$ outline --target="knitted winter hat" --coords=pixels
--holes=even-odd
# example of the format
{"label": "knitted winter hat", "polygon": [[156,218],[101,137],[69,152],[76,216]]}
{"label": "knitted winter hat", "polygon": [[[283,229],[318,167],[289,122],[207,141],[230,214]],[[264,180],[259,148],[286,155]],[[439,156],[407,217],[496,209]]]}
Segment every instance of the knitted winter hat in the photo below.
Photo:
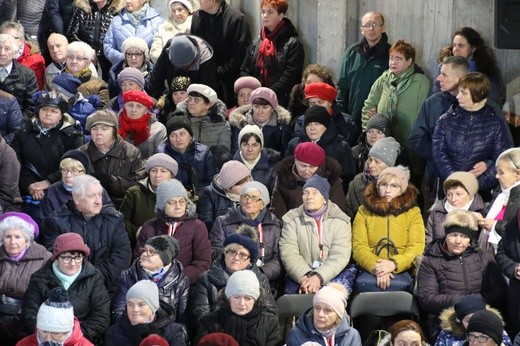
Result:
{"label": "knitted winter hat", "polygon": [[346,290],[341,291],[339,286],[332,285],[328,285],[323,287],[313,296],[313,304],[321,303],[329,305],[336,313],[340,319],[345,315],[346,311],[347,302],[348,294]]}
{"label": "knitted winter hat", "polygon": [[242,225],[238,227],[237,232],[226,237],[223,244],[223,248],[230,244],[238,244],[242,246],[248,250],[250,255],[250,262],[254,264],[258,257],[259,247],[257,241],[257,232],[255,228],[246,224],[242,224]]}
{"label": "knitted winter hat", "polygon": [[467,329],[467,333],[473,332],[477,332],[482,333],[490,337],[494,340],[497,345],[502,345],[503,325],[502,321],[498,315],[488,310],[482,310],[474,313],[470,319]]}
{"label": "knitted winter hat", "polygon": [[400,144],[392,137],[386,137],[378,140],[370,149],[368,155],[377,158],[385,163],[387,166],[391,167],[395,166],[396,161],[399,154],[401,150]]}
{"label": "knitted winter hat", "polygon": [[250,171],[241,161],[231,160],[224,163],[217,177],[220,186],[225,189],[228,189],[232,187],[237,183],[247,177],[251,175]]}
{"label": "knitted winter hat", "polygon": [[185,35],[177,35],[172,38],[169,48],[169,59],[172,64],[178,67],[182,67],[190,65],[194,61],[196,57],[198,52],[197,48],[193,42]]}
{"label": "knitted winter hat", "polygon": [[63,287],[55,287],[50,293],[50,295],[40,307],[37,314],[36,326],[38,330],[54,333],[68,333],[73,330],[74,322],[74,311],[67,292]]}
{"label": "knitted winter hat", "polygon": [[169,346],[169,344],[167,340],[166,340],[161,336],[157,334],[151,334],[145,338],[141,340],[139,346]]}
{"label": "knitted winter hat", "polygon": [[322,195],[326,201],[329,199],[330,185],[327,179],[322,177],[318,175],[313,175],[306,181],[303,187],[303,191],[306,188],[311,187],[317,189]]}
{"label": "knitted winter hat", "polygon": [[92,114],[87,117],[86,127],[90,132],[92,127],[98,124],[103,124],[118,128],[118,119],[116,115],[113,111],[107,110],[99,110]]}
{"label": "knitted winter hat", "polygon": [[149,174],[151,169],[155,167],[161,167],[166,169],[172,173],[173,177],[177,176],[178,170],[178,163],[170,156],[166,154],[162,153],[158,153],[151,156],[146,162],[145,167],[145,171]]}
{"label": "knitted winter hat", "polygon": [[231,335],[223,333],[210,333],[201,338],[197,345],[198,346],[239,346],[238,342],[234,339]]}
{"label": "knitted winter hat", "polygon": [[477,194],[478,190],[478,182],[475,176],[469,172],[459,171],[460,172],[455,172],[449,175],[443,184],[444,189],[445,193],[449,184],[454,181],[459,182],[464,188],[472,198]]}
{"label": "knitted winter hat", "polygon": [[325,108],[321,106],[316,105],[310,107],[305,111],[304,120],[304,127],[306,127],[309,123],[313,122],[317,122],[321,124],[327,128],[331,125],[332,119],[331,121],[331,117],[328,112]]}
{"label": "knitted winter hat", "polygon": [[89,174],[91,170],[89,158],[88,158],[87,154],[81,151],[76,149],[73,149],[68,151],[63,154],[60,161],[62,161],[67,158],[73,159],[81,163],[86,173]]}
{"label": "knitted winter hat", "polygon": [[328,102],[332,103],[336,100],[337,90],[329,84],[322,82],[314,82],[306,85],[304,89],[306,99],[313,98],[317,98],[328,101]]}
{"label": "knitted winter hat", "polygon": [[297,145],[294,152],[294,157],[299,161],[315,166],[321,166],[325,161],[326,156],[324,150],[318,144],[311,142],[304,142]]}
{"label": "knitted winter hat", "polygon": [[144,90],[145,82],[144,76],[142,72],[136,68],[132,67],[126,67],[121,71],[117,77],[117,80],[120,85],[124,81],[133,81],[139,86],[140,90]]}
{"label": "knitted winter hat", "polygon": [[150,308],[154,314],[156,313],[159,308],[159,293],[157,284],[156,284],[150,280],[140,280],[128,289],[126,296],[126,302],[128,303],[129,299],[134,298],[138,298],[144,300]]}
{"label": "knitted winter hat", "polygon": [[256,125],[249,125],[249,124],[244,126],[240,132],[239,131],[238,142],[239,146],[240,146],[242,139],[242,138],[245,134],[252,133],[257,135],[260,139],[260,143],[263,149],[264,145],[264,136],[262,130]]}
{"label": "knitted winter hat", "polygon": [[85,244],[83,238],[80,234],[70,232],[59,235],[55,240],[53,247],[53,254],[50,260],[55,260],[60,254],[67,252],[73,252],[75,251],[83,253],[85,257],[89,256],[90,252],[90,248]]}
{"label": "knitted winter hat", "polygon": [[389,118],[388,117],[381,114],[375,114],[374,116],[370,117],[366,124],[366,132],[370,129],[376,129],[384,133],[386,137],[387,136],[390,136],[391,128],[391,123]]}
{"label": "knitted winter hat", "polygon": [[121,50],[124,54],[130,48],[136,48],[138,49],[145,54],[145,61],[147,61],[149,57],[148,58],[149,53],[149,49],[148,45],[144,39],[136,36],[133,36],[128,38],[123,41]]}
{"label": "knitted winter hat", "polygon": [[38,108],[40,109],[45,106],[50,107],[58,108],[61,111],[62,115],[68,111],[69,107],[69,105],[67,101],[65,101],[61,95],[58,95],[52,92],[42,92],[38,99]]}
{"label": "knitted winter hat", "polygon": [[248,182],[243,185],[240,191],[240,195],[245,194],[249,192],[254,189],[258,190],[262,196],[262,198],[265,208],[270,202],[270,197],[269,192],[265,185],[257,181],[250,181],[252,182]]}
{"label": "knitted winter hat", "polygon": [[399,167],[389,167],[384,169],[380,174],[378,179],[378,183],[381,178],[386,174],[391,174],[395,175],[398,179],[400,183],[401,187],[401,192],[403,192],[407,189],[409,180],[409,173],[401,166],[397,166]]}
{"label": "knitted winter hat", "polygon": [[253,297],[256,301],[260,295],[260,287],[258,279],[255,273],[249,270],[242,270],[233,273],[229,278],[227,282],[225,290],[225,294],[228,299],[236,295],[243,295]]}
{"label": "knitted winter hat", "polygon": [[178,197],[184,197],[188,202],[188,194],[186,190],[180,181],[176,179],[172,179],[165,181],[161,182],[157,188],[157,199],[155,211],[164,210],[166,204],[171,198]]}
{"label": "knitted winter hat", "polygon": [[269,102],[270,105],[275,109],[278,105],[278,101],[276,93],[271,89],[266,87],[258,87],[251,93],[250,98],[250,102],[252,103],[257,99],[263,99]]}
{"label": "knitted winter hat", "polygon": [[145,91],[137,90],[131,90],[124,92],[122,96],[123,102],[124,104],[131,101],[140,103],[149,109],[152,109],[155,104],[155,102],[153,98],[148,95]]}
{"label": "knitted winter hat", "polygon": [[248,88],[254,90],[261,87],[261,84],[259,80],[254,77],[250,76],[245,76],[237,79],[234,84],[234,93],[237,94],[241,89]]}
{"label": "knitted winter hat", "polygon": [[192,92],[196,92],[204,96],[209,100],[210,104],[214,104],[217,100],[218,99],[217,94],[212,88],[206,85],[202,84],[190,84],[187,90],[188,95]]}
{"label": "knitted winter hat", "polygon": [[59,73],[52,81],[52,88],[58,92],[64,95],[68,98],[74,97],[77,93],[78,87],[82,84],[79,78],[71,74],[67,73]]}
{"label": "knitted winter hat", "polygon": [[146,245],[152,246],[155,250],[159,252],[159,255],[164,266],[171,264],[172,260],[177,256],[180,246],[179,241],[173,237],[169,235],[161,235],[150,238],[146,241]]}
{"label": "knitted winter hat", "polygon": [[32,217],[27,214],[20,212],[6,212],[0,216],[0,224],[5,223],[3,222],[15,221],[10,218],[17,219],[16,221],[20,221],[24,222],[26,223],[28,228],[33,230],[34,238],[37,238],[39,234],[39,227],[37,223],[32,219]]}
{"label": "knitted winter hat", "polygon": [[178,91],[187,91],[188,88],[191,82],[189,77],[183,76],[178,76],[174,78],[173,78],[171,83],[170,86],[170,92],[172,93]]}
{"label": "knitted winter hat", "polygon": [[461,321],[468,315],[475,312],[486,309],[486,303],[483,298],[474,294],[470,294],[472,295],[467,295],[461,298],[454,306],[454,307],[458,321]]}
{"label": "knitted winter hat", "polygon": [[193,137],[193,132],[191,122],[186,116],[182,115],[183,116],[174,116],[169,119],[166,125],[167,133],[168,137],[172,132],[182,128],[186,129],[191,136]]}
{"label": "knitted winter hat", "polygon": [[171,13],[171,5],[176,2],[181,4],[188,10],[189,14],[192,14],[193,12],[193,6],[190,0],[169,0],[168,3],[168,8],[170,11]]}

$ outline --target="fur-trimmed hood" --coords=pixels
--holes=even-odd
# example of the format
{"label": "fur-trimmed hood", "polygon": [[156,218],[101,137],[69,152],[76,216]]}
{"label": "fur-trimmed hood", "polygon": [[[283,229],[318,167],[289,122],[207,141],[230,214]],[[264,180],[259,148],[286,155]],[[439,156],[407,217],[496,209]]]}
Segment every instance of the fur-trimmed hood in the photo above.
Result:
{"label": "fur-trimmed hood", "polygon": [[410,183],[409,184],[405,192],[393,199],[388,203],[384,197],[378,196],[376,187],[377,181],[374,181],[368,185],[365,191],[365,199],[363,204],[367,209],[370,212],[377,215],[382,216],[392,215],[397,216],[417,206],[417,200],[418,192],[417,188]]}
{"label": "fur-trimmed hood", "polygon": [[[441,312],[439,316],[441,329],[452,334],[455,338],[465,338],[465,330],[461,322],[458,322],[457,319],[454,307],[450,307],[445,309]],[[504,322],[500,312],[496,309],[486,304],[486,309],[496,314]]]}
{"label": "fur-trimmed hood", "polygon": [[[252,117],[252,105],[244,105],[235,109],[230,113],[229,118],[230,125],[241,129],[248,124],[254,124]],[[279,105],[272,111],[275,113],[277,124],[289,125],[291,119],[291,115],[289,111],[285,108]]]}
{"label": "fur-trimmed hood", "polygon": [[[118,15],[121,10],[125,7],[125,0],[108,0],[107,2],[108,8],[108,12],[109,12],[114,16]],[[73,5],[74,6],[88,14],[92,13],[92,6],[98,6],[94,4],[89,0],[74,0]]]}
{"label": "fur-trimmed hood", "polygon": [[[280,161],[276,168],[279,184],[289,189],[294,189],[298,185],[303,186],[305,182],[303,179],[295,175],[293,171],[294,162],[295,162],[294,156],[289,156]],[[319,167],[316,173],[322,177],[326,178],[331,186],[341,177],[341,167],[337,161],[328,157],[325,158],[325,163],[320,166]]]}
{"label": "fur-trimmed hood", "polygon": [[[218,122],[226,122],[226,114],[227,108],[224,102],[218,99],[215,103],[209,110],[208,116],[209,116],[211,122],[217,123]],[[174,113],[174,116],[181,115],[186,115],[189,119],[191,116],[189,112],[186,99],[178,104]]]}

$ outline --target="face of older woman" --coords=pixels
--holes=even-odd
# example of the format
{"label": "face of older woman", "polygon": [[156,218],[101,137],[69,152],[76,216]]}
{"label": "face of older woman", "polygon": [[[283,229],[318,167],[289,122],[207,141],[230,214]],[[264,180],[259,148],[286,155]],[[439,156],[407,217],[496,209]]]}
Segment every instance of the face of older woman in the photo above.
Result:
{"label": "face of older woman", "polygon": [[315,141],[315,140],[319,140],[327,129],[324,125],[318,122],[310,122],[305,128],[306,133],[310,140]]}
{"label": "face of older woman", "polygon": [[179,218],[185,215],[186,211],[187,202],[185,198],[183,197],[176,197],[169,199],[166,203],[164,209],[165,214],[170,217],[177,218]]}
{"label": "face of older woman", "polygon": [[82,253],[76,252],[65,252],[58,256],[56,259],[59,270],[64,274],[70,276],[74,275],[80,271],[81,267],[84,257]]}
{"label": "face of older woman", "polygon": [[51,128],[53,127],[61,120],[62,116],[61,110],[58,108],[50,106],[44,106],[39,109],[39,117],[40,123],[43,128]]}
{"label": "face of older woman", "polygon": [[264,207],[264,203],[262,199],[262,196],[259,190],[255,189],[252,189],[246,193],[243,193],[240,197],[240,205],[243,212],[247,217],[251,219],[255,219],[259,215],[261,211]]}
{"label": "face of older woman", "polygon": [[295,159],[295,164],[296,170],[298,174],[302,179],[306,180],[308,179],[315,174],[319,167],[318,166],[314,166],[301,161]]}
{"label": "face of older woman", "polygon": [[97,148],[104,148],[109,147],[114,140],[114,127],[104,124],[95,124],[91,129],[91,137],[94,144]]}
{"label": "face of older woman", "polygon": [[142,90],[140,86],[135,81],[129,80],[124,80],[122,81],[121,81],[120,85],[122,92],[133,90]]}
{"label": "face of older woman", "polygon": [[273,7],[268,5],[264,5],[261,10],[261,13],[262,23],[269,31],[273,31],[276,27],[282,20],[285,14],[281,13],[277,13],[279,12]]}
{"label": "face of older woman", "polygon": [[143,299],[139,298],[130,298],[127,302],[127,312],[129,320],[132,325],[140,324],[144,324],[152,322],[154,317],[154,313],[150,307]]}
{"label": "face of older woman", "polygon": [[401,52],[397,51],[392,51],[394,52],[390,53],[389,60],[389,69],[397,76],[401,75],[413,62],[413,58],[406,59],[404,55]]}
{"label": "face of older woman", "polygon": [[125,59],[129,67],[133,67],[139,69],[144,65],[145,61],[145,56],[144,52],[136,48],[132,47],[132,48],[127,49],[125,53]]}
{"label": "face of older woman", "polygon": [[147,1],[148,0],[126,0],[125,3],[125,7],[128,12],[134,12],[140,10]]}
{"label": "face of older woman", "polygon": [[254,121],[260,124],[264,124],[264,123],[268,122],[272,115],[274,109],[273,108],[270,104],[259,104],[253,103],[252,108],[252,114]]}
{"label": "face of older woman", "polygon": [[82,50],[76,50],[78,51],[73,51],[68,54],[66,58],[66,65],[69,70],[74,74],[77,74],[81,72],[87,68],[91,62],[90,59],[86,58],[84,52],[80,51]]}
{"label": "face of older woman", "polygon": [[422,344],[422,340],[420,334],[412,330],[405,330],[396,335],[396,336],[392,345],[401,346],[421,346]]}
{"label": "face of older woman", "polygon": [[459,86],[458,92],[456,98],[458,101],[460,106],[465,109],[468,110],[472,108],[475,104],[473,101],[470,90],[467,88],[460,88]]}
{"label": "face of older woman", "polygon": [[457,187],[450,188],[446,193],[446,197],[449,204],[456,208],[461,208],[468,203],[471,199],[471,198],[468,192],[461,186],[457,186]]}
{"label": "face of older woman", "polygon": [[314,323],[317,328],[321,330],[330,330],[339,323],[339,317],[335,311],[328,304],[322,303],[318,303],[313,306],[313,317]]}
{"label": "face of older woman", "polygon": [[397,177],[393,177],[390,181],[386,182],[382,182],[377,184],[378,192],[379,196],[384,198],[389,202],[394,198],[402,194],[401,187],[400,183]]}
{"label": "face of older woman", "polygon": [[175,105],[177,105],[181,102],[187,99],[188,96],[187,91],[181,90],[179,91],[174,91],[172,94],[172,99]]}
{"label": "face of older woman", "polygon": [[518,170],[514,168],[512,163],[505,160],[501,160],[497,162],[496,171],[496,177],[499,182],[501,189],[507,189],[514,185],[520,178],[520,173],[517,172]]}
{"label": "face of older woman", "polygon": [[153,272],[158,270],[164,266],[159,254],[154,248],[148,245],[145,245],[140,256],[140,262],[141,267],[149,271]]}
{"label": "face of older woman", "polygon": [[124,104],[124,106],[127,116],[131,119],[138,119],[142,117],[149,112],[148,108],[144,105],[138,102],[130,101],[129,101]]}
{"label": "face of older woman", "polygon": [[457,232],[453,232],[446,235],[445,241],[448,252],[453,255],[461,255],[469,247],[471,239],[466,235],[462,233]]}
{"label": "face of older woman", "polygon": [[69,333],[65,332],[60,333],[44,331],[42,330],[38,330],[39,339],[40,339],[42,343],[46,341],[61,344],[65,342],[70,336]]}
{"label": "face of older woman", "polygon": [[20,255],[29,245],[29,242],[23,233],[23,232],[18,229],[8,229],[4,234],[3,239],[4,247],[6,252],[9,256],[16,257]]}
{"label": "face of older woman", "polygon": [[250,254],[248,250],[242,246],[238,245],[230,249],[225,250],[225,263],[227,270],[231,273],[242,270],[246,269],[250,264]]}
{"label": "face of older woman", "polygon": [[150,183],[155,190],[158,187],[161,182],[174,178],[172,172],[163,167],[154,167],[150,169],[149,175],[149,179]]}
{"label": "face of older woman", "polygon": [[191,116],[205,116],[209,113],[209,109],[212,107],[211,103],[206,103],[206,102],[202,97],[194,96],[188,96],[187,100],[188,110]]}
{"label": "face of older woman", "polygon": [[181,128],[179,129],[171,132],[169,136],[169,140],[171,145],[178,151],[182,153],[184,153],[187,149],[192,141],[192,137],[189,132],[185,129]]}
{"label": "face of older woman", "polygon": [[100,213],[102,206],[102,197],[103,189],[100,183],[94,184],[85,188],[84,196],[74,196],[74,201],[76,204],[76,209],[81,213],[88,217],[94,216]]}
{"label": "face of older woman", "polygon": [[189,13],[185,6],[179,2],[173,2],[171,6],[171,17],[177,24],[181,24],[185,22],[189,14]]}
{"label": "face of older woman", "polygon": [[232,311],[233,312],[238,315],[242,316],[247,314],[253,309],[255,301],[253,297],[245,295],[234,295],[229,298],[230,307]]}
{"label": "face of older woman", "polygon": [[378,177],[383,170],[388,167],[388,165],[379,159],[375,157],[371,156],[370,155],[367,161],[367,168],[369,172],[369,174],[373,177]]}
{"label": "face of older woman", "polygon": [[65,166],[60,169],[62,177],[62,181],[66,186],[71,187],[72,187],[74,178],[78,176],[86,174],[84,170],[76,169],[78,168],[74,165],[69,165]]}
{"label": "face of older woman", "polygon": [[303,195],[302,197],[304,206],[308,211],[313,212],[320,210],[326,203],[326,201],[321,193],[316,189],[312,187],[308,187],[303,190]]}
{"label": "face of older woman", "polygon": [[237,94],[237,104],[239,107],[250,103],[249,101],[251,93],[252,93],[253,89],[249,88],[243,88],[239,90]]}
{"label": "face of older woman", "polygon": [[261,143],[253,136],[252,136],[245,142],[240,143],[240,149],[242,154],[245,159],[246,160],[251,162],[257,159],[257,158],[260,154],[262,149]]}

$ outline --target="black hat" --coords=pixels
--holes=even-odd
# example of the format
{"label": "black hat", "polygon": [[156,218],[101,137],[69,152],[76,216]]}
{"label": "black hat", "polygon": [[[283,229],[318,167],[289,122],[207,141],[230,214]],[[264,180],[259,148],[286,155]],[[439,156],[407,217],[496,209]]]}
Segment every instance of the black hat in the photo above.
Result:
{"label": "black hat", "polygon": [[306,127],[309,123],[313,122],[317,122],[321,124],[327,128],[331,125],[331,117],[328,112],[323,106],[319,106],[315,105],[308,108],[304,116],[304,126]]}
{"label": "black hat", "polygon": [[475,313],[471,317],[467,329],[467,333],[473,332],[477,332],[482,333],[488,336],[495,341],[498,346],[502,344],[503,327],[503,323],[500,317],[495,313],[488,310],[482,310]]}
{"label": "black hat", "polygon": [[42,93],[38,99],[38,107],[39,109],[46,106],[60,109],[62,115],[68,111],[69,107],[69,106],[68,102],[59,95],[56,94],[52,92],[47,92],[49,93]]}
{"label": "black hat", "polygon": [[182,115],[183,116],[174,116],[168,120],[167,124],[166,125],[167,133],[168,137],[172,132],[182,128],[186,129],[193,138],[193,131],[191,126],[191,122],[186,116]]}
{"label": "black hat", "polygon": [[65,160],[63,159],[70,158],[79,161],[83,166],[85,170],[85,173],[88,174],[92,173],[92,171],[88,157],[85,153],[81,151],[76,149],[72,149],[64,153],[60,161]]}
{"label": "black hat", "polygon": [[176,257],[180,247],[180,244],[178,240],[169,235],[162,235],[160,236],[152,237],[146,241],[146,244],[152,247],[158,252],[164,267],[171,264],[172,260]]}

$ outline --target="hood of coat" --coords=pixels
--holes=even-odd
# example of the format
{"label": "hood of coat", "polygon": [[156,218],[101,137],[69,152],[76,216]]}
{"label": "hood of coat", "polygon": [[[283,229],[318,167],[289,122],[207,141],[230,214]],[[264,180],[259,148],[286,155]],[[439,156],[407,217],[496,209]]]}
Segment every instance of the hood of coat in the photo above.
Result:
{"label": "hood of coat", "polygon": [[[230,113],[229,117],[229,121],[231,125],[241,129],[246,125],[249,124],[253,125],[252,118],[252,105],[245,105],[236,108]],[[273,110],[276,117],[277,124],[281,124],[286,125],[290,123],[291,119],[291,115],[289,111],[285,108],[279,105]]]}
{"label": "hood of coat", "polygon": [[[217,123],[226,121],[226,114],[227,108],[224,102],[218,99],[215,103],[209,110],[208,116],[209,116],[211,122]],[[187,99],[178,104],[174,113],[174,116],[179,115],[185,115],[191,118],[191,116],[187,108]]]}
{"label": "hood of coat", "polygon": [[396,216],[409,210],[418,205],[417,202],[418,191],[416,187],[411,184],[409,184],[405,192],[394,198],[388,203],[385,198],[378,195],[376,187],[377,180],[368,185],[365,191],[365,199],[363,204],[369,212],[381,216],[385,216],[392,215]]}
{"label": "hood of coat", "polygon": [[[107,1],[108,7],[108,12],[114,16],[118,14],[125,6],[125,0],[109,0]],[[73,5],[74,6],[88,14],[92,13],[92,7],[96,8],[97,6],[89,0],[74,0]]]}
{"label": "hood of coat", "polygon": [[[456,313],[454,307],[450,307],[445,309],[441,312],[439,316],[441,329],[452,334],[455,338],[464,338],[466,333],[462,323],[457,321]],[[502,322],[503,319],[499,311],[486,304],[486,309],[494,313],[501,318]]]}
{"label": "hood of coat", "polygon": [[[277,178],[279,182],[278,186],[282,186],[288,189],[294,189],[298,185],[304,186],[305,181],[294,174],[293,169],[294,163],[295,161],[294,156],[289,156],[282,159],[276,167],[277,174]],[[320,166],[319,167],[316,173],[322,177],[326,178],[331,186],[340,178],[341,172],[341,167],[337,161],[328,157],[325,158],[325,163]]]}

